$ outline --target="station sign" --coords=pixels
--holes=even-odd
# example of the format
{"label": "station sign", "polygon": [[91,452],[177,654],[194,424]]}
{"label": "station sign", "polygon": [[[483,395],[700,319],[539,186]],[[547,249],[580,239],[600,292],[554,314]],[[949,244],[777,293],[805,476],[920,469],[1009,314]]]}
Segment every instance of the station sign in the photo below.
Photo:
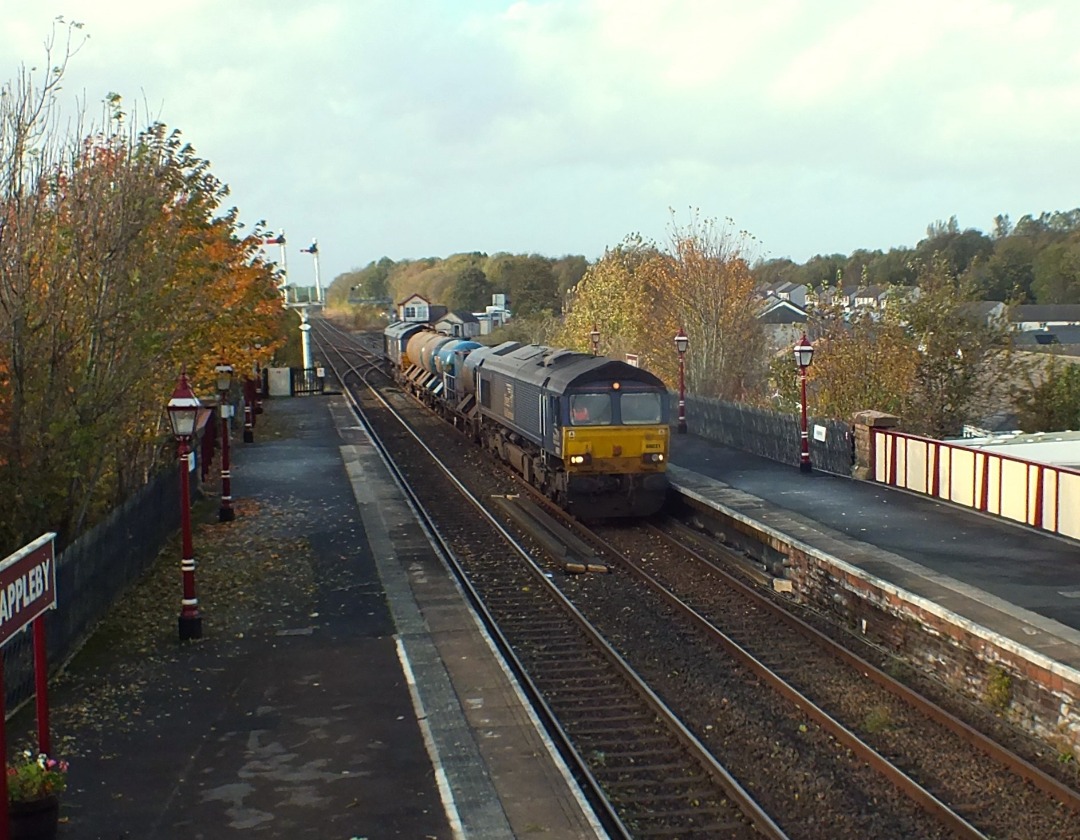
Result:
{"label": "station sign", "polygon": [[56,607],[56,584],[54,543],[55,533],[47,533],[0,562],[0,646],[4,645],[14,635],[48,610]]}

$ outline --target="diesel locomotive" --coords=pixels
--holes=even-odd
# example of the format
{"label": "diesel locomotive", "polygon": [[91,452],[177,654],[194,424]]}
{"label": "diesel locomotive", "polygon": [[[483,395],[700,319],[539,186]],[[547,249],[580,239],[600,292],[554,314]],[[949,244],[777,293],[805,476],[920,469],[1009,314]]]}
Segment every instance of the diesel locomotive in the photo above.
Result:
{"label": "diesel locomotive", "polygon": [[444,416],[557,503],[582,519],[648,516],[663,506],[668,490],[666,471],[669,448],[669,394],[663,382],[651,373],[618,360],[540,345],[509,342],[490,347],[436,332],[426,324],[398,322],[384,330],[387,356],[396,379],[409,391]]}

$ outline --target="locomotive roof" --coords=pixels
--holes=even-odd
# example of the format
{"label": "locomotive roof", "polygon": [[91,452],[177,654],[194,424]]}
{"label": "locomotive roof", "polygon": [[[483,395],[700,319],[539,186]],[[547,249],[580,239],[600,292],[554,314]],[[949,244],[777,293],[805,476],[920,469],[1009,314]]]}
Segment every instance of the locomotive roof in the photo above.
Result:
{"label": "locomotive roof", "polygon": [[388,325],[384,330],[384,334],[391,338],[401,338],[412,332],[428,327],[427,323],[419,322],[407,322],[403,321]]}
{"label": "locomotive roof", "polygon": [[658,387],[666,387],[660,379],[646,370],[635,367],[621,361],[579,352],[552,348],[541,345],[531,344],[522,346],[502,355],[489,354],[483,358],[482,366],[484,370],[499,372],[518,380],[545,386],[551,390],[561,393],[575,386],[583,386],[596,381],[609,382],[615,380],[626,382],[635,381]]}

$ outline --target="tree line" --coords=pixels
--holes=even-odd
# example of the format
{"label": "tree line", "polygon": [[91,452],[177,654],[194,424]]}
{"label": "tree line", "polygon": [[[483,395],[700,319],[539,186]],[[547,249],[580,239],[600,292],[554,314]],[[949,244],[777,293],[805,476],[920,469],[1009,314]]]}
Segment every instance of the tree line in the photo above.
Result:
{"label": "tree line", "polygon": [[241,376],[269,359],[285,333],[276,269],[261,258],[262,229],[242,233],[235,209],[221,209],[228,190],[177,132],[158,122],[134,131],[119,95],[108,96],[96,127],[81,113],[72,130],[61,131],[57,96],[81,26],[60,23],[63,40],[57,52],[56,28],[47,43],[44,71],[23,70],[0,89],[0,488],[0,544],[12,550],[44,532],[57,531],[61,546],[142,485],[155,470],[175,462],[176,452],[163,409],[184,366],[197,393],[214,393],[214,365],[227,360]]}
{"label": "tree line", "polygon": [[[786,258],[764,260],[748,255],[751,275],[757,287],[789,282],[815,289],[836,285],[866,287],[916,286],[919,266],[938,259],[951,274],[964,281],[974,298],[1016,304],[1080,304],[1080,208],[1024,216],[1014,224],[1007,215],[998,215],[989,234],[973,228],[961,228],[956,216],[929,224],[925,238],[912,247],[895,247],[886,251],[858,249],[849,254],[816,255],[801,264]],[[386,257],[338,277],[331,286],[330,302],[344,304],[348,299],[397,300],[416,292],[453,310],[478,311],[490,303],[492,292],[506,293],[517,314],[530,316],[546,311],[557,316],[565,310],[568,297],[591,263],[582,255],[547,258],[539,255],[488,254],[477,252],[435,258],[393,260]]]}
{"label": "tree line", "polygon": [[856,286],[914,286],[917,282],[917,266],[935,259],[943,260],[948,271],[970,284],[972,292],[978,299],[1024,304],[1080,304],[1080,208],[1025,216],[1014,224],[1007,215],[998,215],[989,234],[973,228],[961,228],[956,216],[928,225],[926,237],[912,248],[900,247],[884,251],[857,250],[849,254],[817,255],[800,265],[786,258],[761,261],[753,268],[756,279],[761,283],[792,282],[815,288],[838,281]]}
{"label": "tree line", "polygon": [[[685,360],[685,380],[689,393],[787,410],[797,407],[797,378],[789,346],[777,347],[758,318],[762,285],[782,279],[807,284],[813,290],[806,328],[818,351],[809,374],[810,411],[816,416],[848,420],[855,412],[870,408],[898,414],[906,431],[938,437],[958,435],[964,425],[1002,409],[1016,412],[1027,431],[1080,427],[1080,406],[1073,397],[1080,381],[1071,364],[1038,365],[1014,352],[1006,319],[986,320],[973,305],[980,300],[1045,300],[1051,289],[1069,288],[1060,253],[1074,247],[1080,228],[1080,211],[1026,217],[1014,226],[999,216],[993,237],[960,229],[955,219],[933,225],[917,248],[816,258],[799,267],[789,261],[755,259],[756,241],[751,234],[694,212],[681,224],[673,212],[668,241],[657,244],[634,233],[591,264],[583,258],[466,254],[449,258],[396,262],[385,259],[344,277],[362,295],[403,298],[414,291],[453,308],[482,309],[493,290],[507,293],[515,319],[487,340],[533,341],[591,351],[589,336],[595,326],[601,337],[601,352],[617,358],[629,352],[673,386],[678,380],[678,359],[671,340],[680,327],[691,337]],[[851,285],[878,285],[892,289],[883,310],[850,312],[832,292]],[[1021,251],[1032,258],[1026,262],[1012,258]]]}
{"label": "tree line", "polygon": [[412,294],[420,294],[433,303],[446,306],[452,311],[477,312],[492,304],[492,294],[502,293],[512,302],[514,314],[526,318],[544,314],[550,317],[561,315],[568,290],[574,287],[585,273],[588,263],[584,256],[545,257],[537,254],[517,255],[501,252],[490,255],[478,252],[456,254],[446,258],[405,259],[396,262],[387,257],[371,263],[362,269],[344,273],[334,280],[328,293],[328,302],[332,305],[345,304],[349,299],[383,303],[399,301]]}

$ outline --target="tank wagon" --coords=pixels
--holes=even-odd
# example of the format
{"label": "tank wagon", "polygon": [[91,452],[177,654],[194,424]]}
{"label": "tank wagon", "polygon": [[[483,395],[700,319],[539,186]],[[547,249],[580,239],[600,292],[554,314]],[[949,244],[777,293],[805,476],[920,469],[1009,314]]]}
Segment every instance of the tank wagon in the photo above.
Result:
{"label": "tank wagon", "polygon": [[655,375],[617,360],[542,345],[507,342],[492,348],[438,333],[425,326],[394,324],[386,329],[387,354],[396,377],[404,387],[455,424],[561,506],[584,519],[648,516],[662,508],[668,489],[666,471],[669,447],[669,399],[666,385]]}

